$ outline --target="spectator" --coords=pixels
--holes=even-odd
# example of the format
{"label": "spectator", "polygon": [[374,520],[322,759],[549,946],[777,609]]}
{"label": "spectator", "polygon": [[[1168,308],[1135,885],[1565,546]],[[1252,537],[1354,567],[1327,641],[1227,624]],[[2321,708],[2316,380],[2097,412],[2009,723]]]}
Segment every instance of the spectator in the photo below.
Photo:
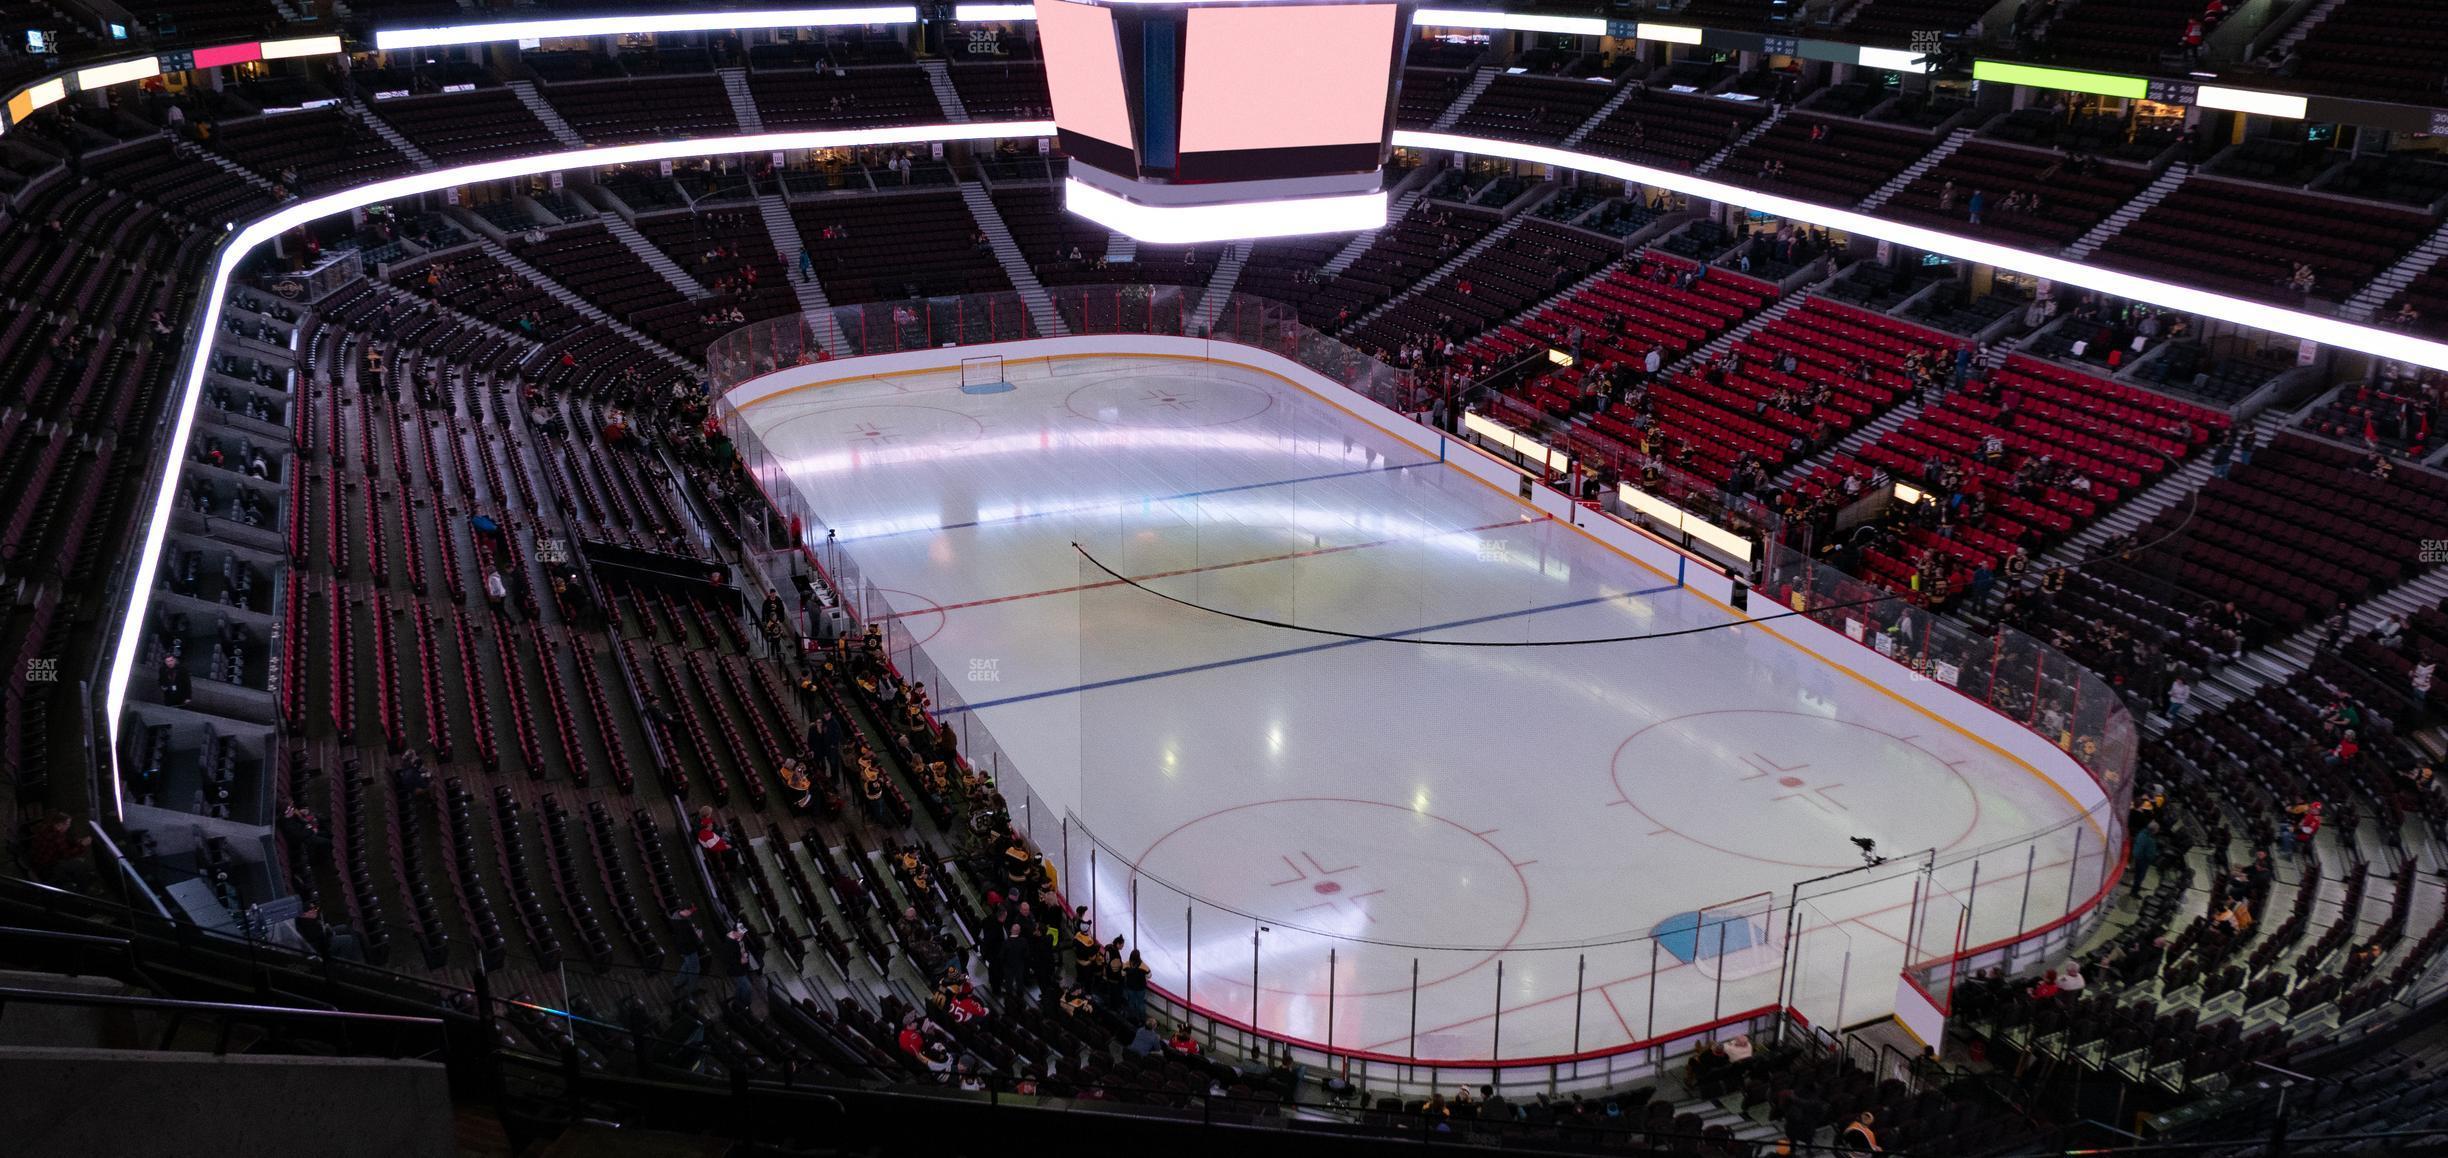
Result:
{"label": "spectator", "polygon": [[1840,1152],[1862,1154],[1883,1152],[1873,1128],[1875,1119],[1873,1112],[1863,1111],[1841,1131],[1837,1140],[1837,1147]]}
{"label": "spectator", "polygon": [[668,923],[672,942],[680,957],[674,980],[674,996],[684,1000],[693,994],[702,969],[702,956],[706,947],[700,930],[694,920],[696,908],[685,905],[670,913]]}
{"label": "spectator", "polygon": [[277,826],[287,842],[299,855],[307,856],[316,861],[329,862],[333,846],[332,838],[323,832],[311,809],[292,804],[284,806],[283,814]]}
{"label": "spectator", "polygon": [[732,944],[726,959],[726,972],[732,981],[734,1002],[737,1007],[752,1009],[754,1004],[754,988],[751,980],[759,970],[758,962],[748,940],[748,929],[743,925],[735,925],[726,936]]}
{"label": "spectator", "polygon": [[175,654],[165,654],[160,661],[158,684],[162,702],[170,706],[184,706],[192,695],[189,678]]}
{"label": "spectator", "polygon": [[702,850],[709,856],[728,856],[734,849],[722,834],[713,808],[708,805],[700,808],[695,839]]}
{"label": "spectator", "polygon": [[2168,717],[2171,723],[2180,722],[2187,707],[2191,694],[2191,687],[2180,673],[2171,680],[2166,693]]}
{"label": "spectator", "polygon": [[2134,831],[2131,847],[2130,891],[2138,896],[2143,891],[2145,880],[2160,851],[2157,838],[2158,826],[2154,821]]}
{"label": "spectator", "polygon": [[54,811],[35,826],[31,835],[29,854],[31,867],[37,879],[64,888],[83,891],[92,883],[93,871],[87,856],[92,846],[91,834],[76,831],[72,817],[66,812]]}

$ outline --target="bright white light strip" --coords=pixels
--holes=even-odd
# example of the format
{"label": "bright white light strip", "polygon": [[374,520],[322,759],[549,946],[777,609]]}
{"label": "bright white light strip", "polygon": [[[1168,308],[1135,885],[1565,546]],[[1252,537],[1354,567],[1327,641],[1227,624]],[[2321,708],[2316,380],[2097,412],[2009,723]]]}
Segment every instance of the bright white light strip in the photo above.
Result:
{"label": "bright white light strip", "polygon": [[1487,29],[1603,36],[1607,30],[1607,22],[1599,18],[1531,15],[1488,10],[1436,9],[1422,8],[1416,11],[1413,22],[1415,26]]}
{"label": "bright white light strip", "polygon": [[2429,368],[2448,370],[2448,343],[2235,297],[1736,186],[1698,177],[1552,147],[1430,131],[1396,130],[1391,141],[1395,146],[1478,154],[1588,172],[1722,202],[1779,217],[1898,244],[2137,301],[2230,321],[2238,324]]}
{"label": "bright white light strip", "polygon": [[986,22],[1033,21],[1035,17],[1034,3],[981,3],[977,4],[958,4],[955,10],[955,20],[959,22]]}
{"label": "bright white light strip", "polygon": [[1536,439],[1477,413],[1466,411],[1463,417],[1464,433],[1475,435],[1508,449],[1520,457],[1538,461],[1547,470],[1561,474],[1571,470],[1571,459],[1569,455]]}
{"label": "bright white light strip", "polygon": [[1167,207],[1139,204],[1072,178],[1065,178],[1066,207],[1073,213],[1144,242],[1156,244],[1186,244],[1374,229],[1385,226],[1388,200],[1385,192],[1271,200],[1261,202]]}
{"label": "bright white light strip", "polygon": [[288,204],[243,228],[221,250],[192,333],[199,335],[164,454],[171,467],[155,497],[131,581],[130,598],[107,679],[105,705],[110,737],[110,805],[116,817],[121,809],[120,731],[127,694],[144,636],[143,626],[175,504],[179,468],[185,462],[228,286],[235,269],[258,246],[309,221],[377,203],[479,182],[514,178],[566,169],[644,163],[684,157],[976,139],[1047,137],[1056,133],[1052,121],[918,125],[849,130],[755,134],[709,139],[661,141],[532,155],[415,173]]}
{"label": "bright white light strip", "polygon": [[2306,119],[2309,101],[2304,96],[2239,89],[2220,86],[2202,85],[2196,91],[2195,105],[2202,108],[2219,109],[2296,120]]}
{"label": "bright white light strip", "polygon": [[261,59],[272,60],[311,56],[335,55],[342,51],[341,39],[336,35],[265,41],[260,44]]}
{"label": "bright white light strip", "polygon": [[913,23],[917,18],[915,6],[880,6],[703,12],[499,22],[376,30],[376,48],[386,50],[563,37],[591,37],[632,34],[766,28],[844,26]]}
{"label": "bright white light strip", "polygon": [[[65,78],[56,77],[30,86],[24,90],[19,99],[24,102],[25,111],[29,113],[65,99],[67,92]],[[14,113],[17,101],[11,101]]]}
{"label": "bright white light strip", "polygon": [[1642,22],[1636,28],[1636,39],[1696,46],[1701,44],[1703,39],[1703,29],[1696,27]]}
{"label": "bright white light strip", "polygon": [[96,66],[78,70],[74,75],[77,88],[84,91],[105,87],[110,85],[146,79],[161,74],[157,57],[145,57],[137,59]]}
{"label": "bright white light strip", "polygon": [[1887,48],[1863,47],[1859,49],[1859,65],[1885,70],[1912,73],[1926,73],[1932,71],[1932,65],[1920,63],[1927,53]]}

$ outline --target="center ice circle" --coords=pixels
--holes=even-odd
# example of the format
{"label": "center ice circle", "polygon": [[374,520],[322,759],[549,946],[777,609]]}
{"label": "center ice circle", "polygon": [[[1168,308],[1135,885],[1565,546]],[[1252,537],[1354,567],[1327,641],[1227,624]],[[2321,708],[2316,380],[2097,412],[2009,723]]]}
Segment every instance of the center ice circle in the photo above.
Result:
{"label": "center ice circle", "polygon": [[1935,847],[1943,851],[1968,839],[1980,821],[1979,794],[1959,768],[1907,738],[1838,719],[1790,711],[1733,709],[1692,713],[1654,722],[1622,742],[1614,756],[1610,773],[1623,800],[1647,820],[1651,834],[1678,837],[1712,850],[1768,864],[1830,871],[1860,864],[1852,837],[1871,836],[1883,854],[1898,855]]}
{"label": "center ice circle", "polygon": [[[1191,819],[1156,839],[1137,861],[1137,871],[1208,904],[1264,920],[1285,936],[1302,935],[1404,946],[1479,948],[1492,955],[1518,938],[1532,911],[1528,883],[1516,863],[1487,836],[1446,818],[1404,806],[1348,798],[1288,798],[1234,806]],[[1477,967],[1484,954],[1434,954],[1423,984]],[[1154,894],[1143,884],[1139,900],[1146,905]]]}
{"label": "center ice circle", "polygon": [[1114,426],[1173,429],[1230,425],[1259,415],[1274,404],[1275,396],[1258,385],[1226,379],[1163,375],[1130,375],[1105,378],[1079,387],[1066,397],[1066,407],[1077,416]]}

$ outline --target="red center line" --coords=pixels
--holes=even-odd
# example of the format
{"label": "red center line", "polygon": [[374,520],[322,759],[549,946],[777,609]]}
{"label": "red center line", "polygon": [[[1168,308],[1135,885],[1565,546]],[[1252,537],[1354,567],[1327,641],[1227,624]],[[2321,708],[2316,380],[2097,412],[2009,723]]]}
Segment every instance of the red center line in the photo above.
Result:
{"label": "red center line", "polygon": [[[1516,517],[1471,527],[1450,529],[1415,538],[1397,537],[1337,546],[1316,548],[1300,551],[1134,576],[1128,582],[1139,582],[1372,548],[1398,543],[1418,541],[1451,535],[1477,533],[1539,521],[1523,517]],[[934,614],[1067,593],[1073,593],[1122,585],[1127,581],[1115,579],[1075,585],[896,612],[879,618],[894,619]]]}

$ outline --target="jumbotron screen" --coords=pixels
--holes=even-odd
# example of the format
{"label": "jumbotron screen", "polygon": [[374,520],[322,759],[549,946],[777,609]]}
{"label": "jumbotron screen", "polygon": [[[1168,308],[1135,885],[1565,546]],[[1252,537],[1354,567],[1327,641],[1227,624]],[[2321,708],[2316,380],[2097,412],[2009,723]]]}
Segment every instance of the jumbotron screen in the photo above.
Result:
{"label": "jumbotron screen", "polygon": [[1055,117],[1065,150],[1077,160],[1118,175],[1196,182],[1272,179],[1370,171],[1383,161],[1404,11],[1398,4],[1272,4],[1189,7],[1145,3],[1113,8],[1069,0],[1039,0],[1036,6]]}

